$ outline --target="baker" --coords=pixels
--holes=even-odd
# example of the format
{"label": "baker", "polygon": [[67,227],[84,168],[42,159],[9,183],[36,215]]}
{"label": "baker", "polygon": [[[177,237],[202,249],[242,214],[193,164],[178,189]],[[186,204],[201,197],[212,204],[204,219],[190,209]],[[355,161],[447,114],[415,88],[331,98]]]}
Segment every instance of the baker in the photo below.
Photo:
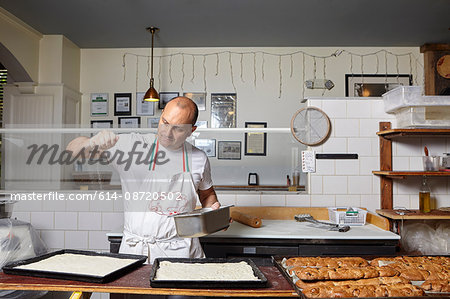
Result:
{"label": "baker", "polygon": [[152,263],[155,258],[164,257],[204,258],[204,254],[198,238],[181,238],[177,236],[174,220],[170,215],[193,210],[199,200],[202,207],[219,208],[220,206],[212,184],[209,160],[204,152],[185,141],[196,129],[195,125],[198,114],[197,105],[187,97],[176,97],[166,104],[160,118],[157,134],[138,134],[134,133],[117,135],[110,131],[105,130],[90,138],[82,136],[76,138],[68,144],[67,149],[74,156],[82,152],[106,156],[119,174],[121,182],[124,201],[124,225],[123,236],[119,251],[120,253],[143,254],[148,256],[148,262]]}

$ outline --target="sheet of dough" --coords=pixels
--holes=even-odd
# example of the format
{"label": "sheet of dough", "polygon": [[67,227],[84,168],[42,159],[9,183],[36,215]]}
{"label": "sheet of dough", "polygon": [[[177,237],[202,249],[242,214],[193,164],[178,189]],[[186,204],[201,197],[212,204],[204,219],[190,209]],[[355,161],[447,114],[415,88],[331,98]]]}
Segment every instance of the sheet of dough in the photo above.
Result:
{"label": "sheet of dough", "polygon": [[179,263],[166,261],[162,261],[159,265],[156,275],[155,280],[192,280],[213,281],[217,280],[224,281],[253,281],[260,279],[254,275],[252,267],[247,263],[243,261],[238,263]]}
{"label": "sheet of dough", "polygon": [[75,274],[80,274],[98,276],[104,276],[136,261],[135,259],[122,259],[104,256],[90,256],[86,255],[65,253],[53,256],[43,260],[33,263],[15,267],[15,268],[22,269],[36,270]]}

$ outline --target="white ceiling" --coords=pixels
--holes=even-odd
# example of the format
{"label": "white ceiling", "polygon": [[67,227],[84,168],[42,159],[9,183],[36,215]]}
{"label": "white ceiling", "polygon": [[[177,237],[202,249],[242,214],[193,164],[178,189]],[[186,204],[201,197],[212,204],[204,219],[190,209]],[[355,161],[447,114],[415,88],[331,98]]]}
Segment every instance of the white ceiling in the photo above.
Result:
{"label": "white ceiling", "polygon": [[155,47],[250,47],[323,46],[419,46],[426,43],[450,43],[450,0],[0,0],[0,6],[44,34],[62,34],[82,48],[114,48],[149,47],[151,35],[144,28],[155,25],[160,28],[155,41]]}

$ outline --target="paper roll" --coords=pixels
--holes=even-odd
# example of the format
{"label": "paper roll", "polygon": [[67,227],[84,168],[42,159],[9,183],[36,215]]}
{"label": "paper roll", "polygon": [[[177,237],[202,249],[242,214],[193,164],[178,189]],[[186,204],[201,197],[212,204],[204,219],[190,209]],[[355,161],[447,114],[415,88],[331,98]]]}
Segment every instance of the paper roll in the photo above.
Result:
{"label": "paper roll", "polygon": [[252,227],[257,228],[261,226],[262,224],[262,219],[260,218],[245,214],[241,213],[237,211],[233,211],[231,214],[231,216],[233,220]]}

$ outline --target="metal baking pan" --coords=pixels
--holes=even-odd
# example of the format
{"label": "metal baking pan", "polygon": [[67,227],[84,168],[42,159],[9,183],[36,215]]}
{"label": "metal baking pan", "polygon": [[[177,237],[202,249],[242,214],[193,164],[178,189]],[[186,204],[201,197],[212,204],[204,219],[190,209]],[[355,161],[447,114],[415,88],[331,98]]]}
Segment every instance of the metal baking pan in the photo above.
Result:
{"label": "metal baking pan", "polygon": [[[150,286],[157,288],[197,288],[201,289],[206,288],[228,288],[232,289],[259,288],[264,288],[267,284],[267,279],[264,275],[251,259],[245,258],[231,258],[227,259],[223,258],[206,258],[200,259],[178,258],[156,258],[152,266],[152,269],[150,277]],[[155,280],[156,274],[162,261],[167,261],[179,263],[237,263],[243,261],[249,264],[252,267],[254,275],[259,279],[254,281],[218,280],[198,281],[200,280]]]}
{"label": "metal baking pan", "polygon": [[198,209],[188,212],[173,215],[168,217],[173,217],[175,221],[175,224],[178,236],[187,238],[200,237],[228,228],[230,219],[230,208],[232,205],[227,206],[223,206],[218,209],[204,208]]}
{"label": "metal baking pan", "polygon": [[[307,299],[311,298],[303,294],[300,288],[296,285],[283,266],[282,263],[283,258],[288,259],[292,257],[298,257],[299,255],[293,256],[272,256],[272,261],[275,266],[283,275],[302,299]],[[425,296],[421,296],[419,297],[415,296],[405,297],[388,297],[395,299],[406,299],[404,298],[413,299],[417,299],[429,297],[436,297],[440,298],[443,296],[447,297],[449,293],[429,292],[425,291]],[[384,256],[359,256],[369,261],[375,258],[379,258]],[[363,297],[369,299],[376,299],[376,297]],[[439,255],[426,255],[429,256],[441,256]],[[384,257],[395,257],[390,255]],[[331,257],[339,257],[341,256],[328,256]],[[348,255],[342,257],[349,257]],[[414,256],[413,254],[408,256]],[[326,299],[325,297],[320,299]],[[419,256],[424,256],[422,255],[416,255]],[[310,257],[315,257],[314,255]],[[357,298],[356,296],[352,298]]]}
{"label": "metal baking pan", "polygon": [[[9,274],[59,279],[81,281],[95,283],[107,283],[120,277],[143,264],[146,260],[148,256],[125,254],[104,253],[89,251],[84,251],[68,249],[64,249],[28,259],[16,261],[7,264],[2,268],[4,273]],[[122,259],[135,259],[136,261],[131,264],[109,273],[103,276],[94,275],[76,274],[61,272],[47,271],[24,269],[16,268],[17,266],[34,263],[48,258],[57,255],[66,253],[93,256],[104,256]]]}

